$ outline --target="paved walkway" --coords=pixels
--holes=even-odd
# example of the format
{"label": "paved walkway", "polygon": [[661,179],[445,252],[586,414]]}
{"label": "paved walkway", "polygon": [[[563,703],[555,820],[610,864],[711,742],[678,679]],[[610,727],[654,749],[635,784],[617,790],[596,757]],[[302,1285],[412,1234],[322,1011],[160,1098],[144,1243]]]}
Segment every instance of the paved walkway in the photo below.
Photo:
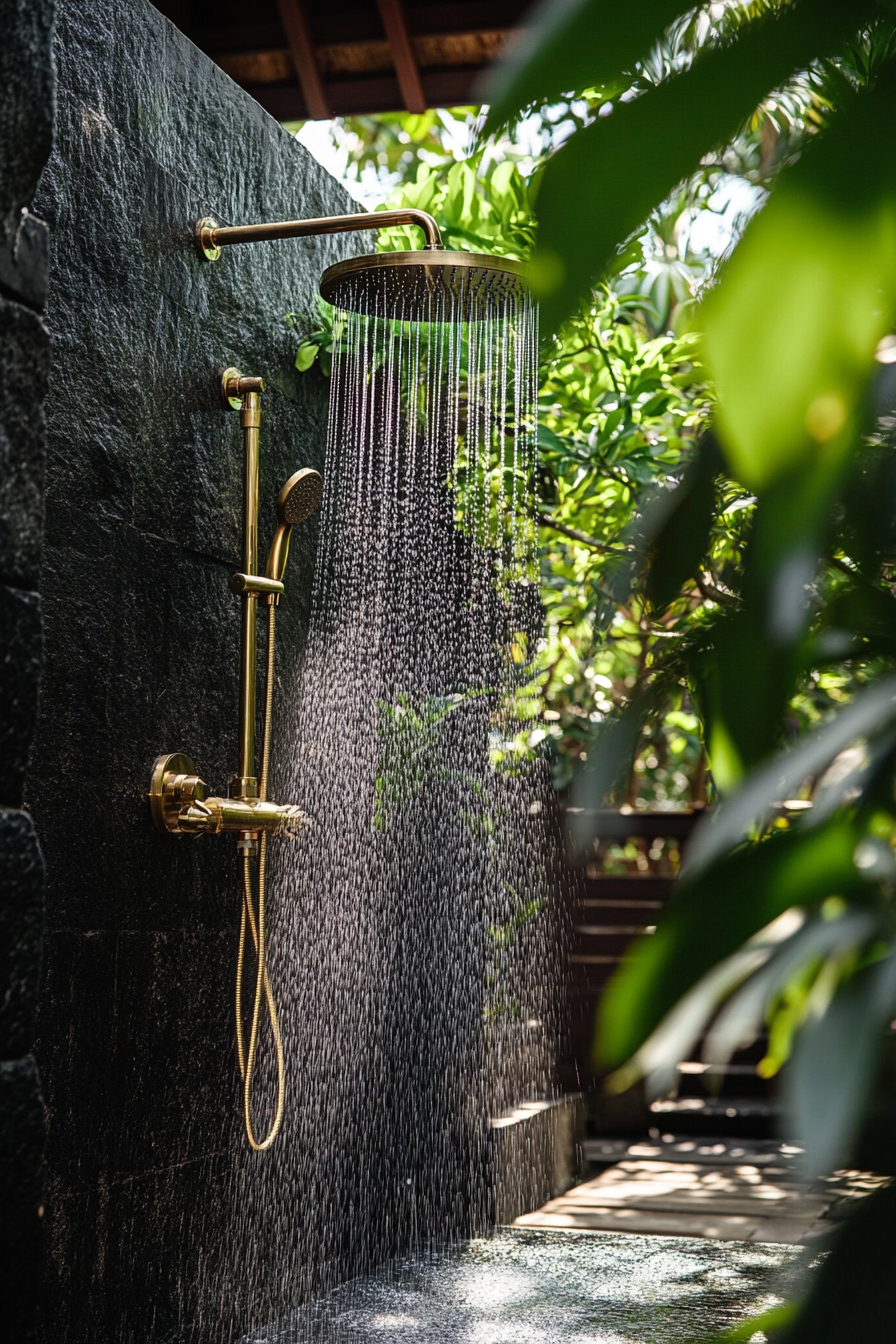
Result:
{"label": "paved walkway", "polygon": [[626,1232],[648,1235],[684,1236],[765,1243],[804,1244],[827,1231],[848,1205],[886,1183],[886,1178],[847,1170],[816,1182],[803,1179],[798,1167],[799,1150],[779,1143],[672,1139],[628,1146],[600,1140],[587,1144],[586,1156],[592,1161],[622,1158],[593,1178],[515,1222],[520,1227],[582,1231]]}

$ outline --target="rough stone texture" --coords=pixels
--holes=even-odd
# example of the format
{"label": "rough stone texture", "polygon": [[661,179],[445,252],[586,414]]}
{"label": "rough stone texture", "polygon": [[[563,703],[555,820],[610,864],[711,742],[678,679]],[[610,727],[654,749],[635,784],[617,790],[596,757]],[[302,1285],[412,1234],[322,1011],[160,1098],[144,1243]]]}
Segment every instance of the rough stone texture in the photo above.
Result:
{"label": "rough stone texture", "polygon": [[37,593],[0,586],[0,702],[3,706],[3,718],[0,722],[0,799],[12,806],[21,805],[25,769],[36,716],[42,657],[42,636],[40,603]]}
{"label": "rough stone texture", "polygon": [[50,360],[49,337],[39,317],[16,303],[0,298],[0,581],[29,590],[37,588],[40,565],[43,522],[44,453],[44,429],[43,408]]}
{"label": "rough stone texture", "polygon": [[40,1082],[32,1053],[41,951],[43,867],[31,819],[22,811],[23,779],[34,726],[42,662],[41,610],[38,594],[43,516],[44,429],[43,406],[49,362],[49,341],[38,313],[47,290],[47,228],[27,210],[50,151],[53,119],[52,0],[0,0],[0,403],[0,1210],[0,1261],[3,1267],[2,1317],[5,1334],[22,1344],[38,1339],[42,1243],[42,1158],[46,1128]]}
{"label": "rough stone texture", "polygon": [[0,808],[0,889],[3,893],[3,901],[0,905],[0,1059],[11,1060],[24,1056],[31,1050],[34,1040],[34,1024],[40,966],[43,907],[43,864],[31,818],[25,813]]}
{"label": "rough stone texture", "polygon": [[37,309],[42,309],[47,298],[49,234],[46,223],[24,210],[20,216],[19,228],[12,245],[0,247],[0,292]]}
{"label": "rough stone texture", "polygon": [[45,1121],[39,1078],[33,1057],[29,1056],[0,1064],[0,1153],[2,1160],[3,1179],[1,1192],[3,1215],[0,1219],[0,1254],[3,1271],[2,1317],[5,1337],[17,1342],[36,1340],[40,1313],[43,1198],[42,1156],[45,1139]]}
{"label": "rough stone texture", "polygon": [[32,201],[37,179],[48,157],[52,143],[54,92],[51,40],[54,7],[53,0],[0,0],[0,91],[0,286],[13,296],[38,305],[46,289],[46,273],[39,265],[39,253],[46,255],[45,242],[41,244],[39,222],[22,224],[27,217],[23,214]]}
{"label": "rough stone texture", "polygon": [[[238,870],[232,840],[178,841],[152,831],[145,797],[152,760],[161,751],[187,750],[211,787],[222,790],[235,767],[239,607],[226,582],[239,560],[242,452],[239,416],[220,404],[217,371],[229,363],[266,378],[262,435],[262,533],[268,540],[279,486],[299,466],[323,464],[328,387],[319,374],[298,375],[292,365],[299,336],[282,322],[286,311],[315,314],[318,277],[327,264],[364,248],[363,238],[333,237],[233,249],[211,266],[195,253],[190,230],[200,214],[235,222],[341,213],[353,207],[343,191],[268,115],[143,0],[63,0],[56,19],[57,121],[54,150],[34,206],[51,227],[51,282],[47,316],[55,348],[49,391],[45,552],[42,577],[46,662],[37,730],[26,787],[46,863],[47,934],[38,1051],[49,1111],[47,1220],[50,1248],[45,1295],[46,1339],[54,1344],[207,1340],[220,1344],[236,1334],[249,1290],[232,1258],[240,1227],[267,1237],[262,1210],[234,1208],[237,1174],[248,1166],[236,1088],[231,997],[239,915]],[[313,522],[294,535],[279,628],[278,659],[298,656],[307,615],[317,530]]]}

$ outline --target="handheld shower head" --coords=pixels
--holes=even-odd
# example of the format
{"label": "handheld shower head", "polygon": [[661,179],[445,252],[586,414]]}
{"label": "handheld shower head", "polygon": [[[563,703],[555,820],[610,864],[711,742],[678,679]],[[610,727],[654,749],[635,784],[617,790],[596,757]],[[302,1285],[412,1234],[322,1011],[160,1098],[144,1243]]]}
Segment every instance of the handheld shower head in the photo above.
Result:
{"label": "handheld shower head", "polygon": [[323,478],[315,469],[305,468],[295,473],[284,485],[277,499],[277,515],[278,525],[269,552],[266,569],[266,577],[282,581],[287,560],[290,534],[293,526],[306,520],[320,505],[323,489]]}

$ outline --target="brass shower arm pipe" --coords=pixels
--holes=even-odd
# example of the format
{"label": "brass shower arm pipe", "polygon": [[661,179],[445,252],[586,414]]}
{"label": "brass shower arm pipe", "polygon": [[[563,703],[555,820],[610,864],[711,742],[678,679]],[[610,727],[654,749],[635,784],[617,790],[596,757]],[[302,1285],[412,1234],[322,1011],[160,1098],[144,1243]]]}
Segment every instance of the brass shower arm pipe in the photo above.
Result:
{"label": "brass shower arm pipe", "polygon": [[425,250],[439,250],[443,245],[439,228],[434,218],[423,210],[405,209],[311,219],[229,227],[219,226],[213,219],[203,218],[197,222],[195,233],[200,252],[208,260],[218,260],[222,247],[245,243],[307,237],[328,234],[413,225],[421,229],[425,238]]}

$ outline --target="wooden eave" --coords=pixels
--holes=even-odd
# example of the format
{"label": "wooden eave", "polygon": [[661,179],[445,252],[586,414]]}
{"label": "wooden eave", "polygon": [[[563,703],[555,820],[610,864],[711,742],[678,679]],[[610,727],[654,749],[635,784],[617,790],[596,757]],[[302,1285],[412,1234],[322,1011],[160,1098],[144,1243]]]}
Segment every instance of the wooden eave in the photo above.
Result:
{"label": "wooden eave", "polygon": [[524,0],[480,0],[476,3],[436,4],[421,0],[219,0],[158,0],[160,9],[202,50],[281,122],[383,112],[456,106],[478,101],[476,86],[484,71],[512,37],[528,7]]}

